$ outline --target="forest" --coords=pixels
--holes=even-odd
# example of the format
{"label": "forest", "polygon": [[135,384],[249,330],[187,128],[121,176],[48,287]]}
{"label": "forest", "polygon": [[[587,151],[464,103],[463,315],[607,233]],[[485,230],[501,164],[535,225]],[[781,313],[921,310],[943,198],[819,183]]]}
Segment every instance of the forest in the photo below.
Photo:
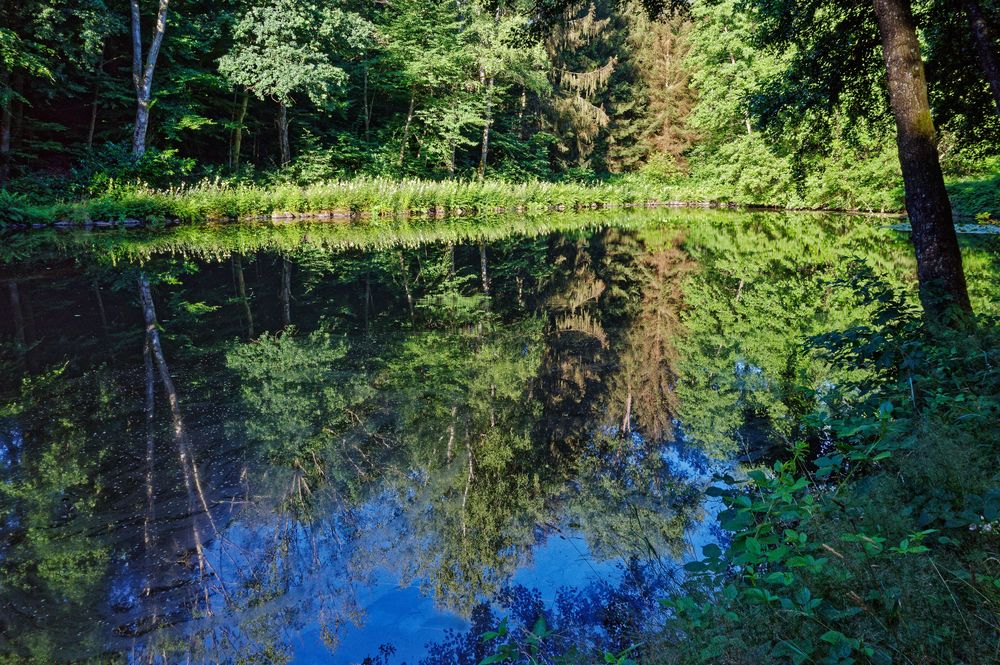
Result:
{"label": "forest", "polygon": [[[7,207],[104,197],[119,200],[141,185],[162,189],[190,186],[309,184],[365,178],[524,182],[531,181],[644,183],[639,198],[740,203],[782,207],[891,211],[903,209],[901,177],[876,15],[869,7],[827,1],[759,3],[748,0],[637,1],[419,0],[313,2],[308,0],[117,2],[113,0],[24,1],[0,3],[0,177]],[[1000,62],[997,45],[1000,10],[993,0],[921,0],[912,2],[942,165],[956,208],[968,215],[995,210],[1000,130]],[[114,206],[89,211],[94,218],[115,216]],[[222,217],[233,210],[221,206],[210,211]]]}
{"label": "forest", "polygon": [[1000,0],[0,0],[0,665],[71,663],[340,663],[346,665],[991,664],[1000,652]]}

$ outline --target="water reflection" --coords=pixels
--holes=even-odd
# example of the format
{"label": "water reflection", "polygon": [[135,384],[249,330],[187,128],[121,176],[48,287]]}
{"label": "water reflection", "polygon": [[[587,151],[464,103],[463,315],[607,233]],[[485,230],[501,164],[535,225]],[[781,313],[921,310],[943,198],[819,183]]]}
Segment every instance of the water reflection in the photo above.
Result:
{"label": "water reflection", "polygon": [[0,268],[7,286],[2,321],[0,444],[2,654],[40,662],[120,656],[135,662],[418,662],[474,662],[485,648],[477,637],[508,615],[530,626],[542,613],[564,640],[621,650],[658,619],[658,597],[677,580],[677,564],[717,537],[705,489],[734,455],[761,455],[765,446],[797,437],[788,424],[801,405],[791,387],[835,380],[838,371],[797,354],[804,337],[866,316],[827,286],[849,256],[860,255],[898,281],[912,280],[908,248],[890,232],[846,218],[674,213],[557,230],[465,237],[459,232],[398,244],[323,226],[227,227],[212,236],[195,229],[154,236],[116,234],[44,238]]}

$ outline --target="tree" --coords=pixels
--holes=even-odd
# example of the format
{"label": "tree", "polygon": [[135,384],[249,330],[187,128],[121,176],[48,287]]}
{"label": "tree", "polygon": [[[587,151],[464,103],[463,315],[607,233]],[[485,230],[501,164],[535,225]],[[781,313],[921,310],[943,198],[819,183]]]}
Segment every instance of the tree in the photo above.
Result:
{"label": "tree", "polygon": [[1000,113],[1000,57],[997,52],[996,37],[986,13],[977,0],[962,0],[962,5],[967,17],[979,59],[984,73],[995,101],[998,115]]}
{"label": "tree", "polygon": [[149,124],[149,115],[152,102],[152,91],[153,77],[166,29],[169,0],[159,0],[152,40],[144,60],[143,53],[140,6],[138,0],[131,0],[132,72],[137,101],[133,141],[133,154],[138,157],[146,152],[146,141]]}
{"label": "tree", "polygon": [[775,126],[780,119],[801,118],[811,111],[828,112],[845,97],[859,115],[863,116],[881,51],[882,71],[897,129],[897,144],[917,258],[921,300],[930,316],[941,318],[952,305],[966,311],[971,310],[948,194],[945,187],[937,146],[937,134],[929,102],[921,49],[909,0],[874,0],[873,5],[862,4],[846,6],[827,0],[764,2],[756,0],[742,0],[742,6],[756,19],[758,41],[789,55],[786,67],[754,101],[754,110],[766,121]]}
{"label": "tree", "polygon": [[952,304],[971,312],[971,307],[948,194],[945,188],[936,142],[936,132],[930,108],[921,52],[909,0],[874,0],[875,12],[882,40],[890,100],[897,126],[897,141],[906,192],[907,207],[913,230],[913,241],[916,249],[922,301],[929,314],[943,314],[945,305]]}
{"label": "tree", "polygon": [[270,0],[267,4],[250,8],[239,20],[234,29],[234,47],[219,62],[220,72],[234,83],[245,87],[260,99],[272,98],[279,106],[277,122],[281,165],[291,162],[288,109],[293,104],[295,94],[304,94],[317,106],[327,105],[346,81],[347,75],[339,60],[349,51],[364,46],[372,36],[373,26],[360,16],[339,6],[305,0]]}

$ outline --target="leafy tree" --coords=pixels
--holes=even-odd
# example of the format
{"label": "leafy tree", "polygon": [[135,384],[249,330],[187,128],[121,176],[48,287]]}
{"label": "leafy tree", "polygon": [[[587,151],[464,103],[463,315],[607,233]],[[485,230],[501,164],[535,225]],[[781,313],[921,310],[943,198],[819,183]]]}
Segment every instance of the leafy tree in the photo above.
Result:
{"label": "leafy tree", "polygon": [[318,106],[329,105],[348,77],[340,61],[346,54],[367,44],[372,34],[372,25],[357,14],[341,6],[307,0],[273,0],[266,4],[249,8],[234,27],[234,48],[219,62],[220,72],[236,84],[246,87],[260,99],[271,98],[279,105],[278,126],[281,162],[284,166],[291,161],[288,112],[296,94],[303,94]]}

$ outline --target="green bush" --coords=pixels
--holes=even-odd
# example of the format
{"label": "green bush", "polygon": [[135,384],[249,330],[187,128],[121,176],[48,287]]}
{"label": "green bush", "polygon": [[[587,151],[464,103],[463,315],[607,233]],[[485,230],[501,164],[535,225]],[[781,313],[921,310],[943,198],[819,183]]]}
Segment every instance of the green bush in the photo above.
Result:
{"label": "green bush", "polygon": [[863,378],[810,394],[815,408],[803,423],[819,445],[796,440],[785,459],[749,472],[745,480],[726,478],[727,487],[711,492],[724,498],[727,509],[719,518],[732,536],[728,549],[706,546],[701,560],[688,564],[688,593],[663,601],[674,612],[661,649],[680,662],[739,662],[782,661],[796,663],[993,662],[1000,609],[1000,571],[995,564],[1000,545],[1000,476],[998,472],[1000,401],[1000,338],[996,320],[983,318],[974,329],[945,331],[928,328],[903,297],[863,277],[857,285],[874,323],[819,337],[810,344],[816,353],[835,365],[869,369]]}

